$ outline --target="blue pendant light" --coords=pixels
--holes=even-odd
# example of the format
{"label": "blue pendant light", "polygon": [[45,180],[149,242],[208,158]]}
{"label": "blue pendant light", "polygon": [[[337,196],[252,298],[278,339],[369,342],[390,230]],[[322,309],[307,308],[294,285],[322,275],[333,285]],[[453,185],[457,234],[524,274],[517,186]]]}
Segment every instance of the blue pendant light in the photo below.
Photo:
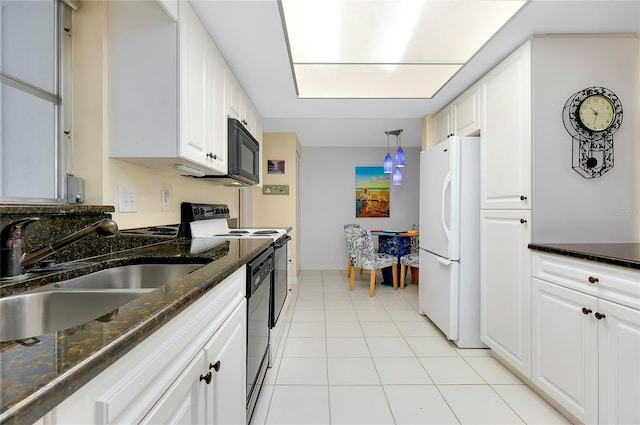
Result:
{"label": "blue pendant light", "polygon": [[402,185],[402,173],[400,169],[401,168],[396,167],[393,171],[392,178],[393,184],[396,185]]}
{"label": "blue pendant light", "polygon": [[397,136],[398,144],[398,149],[397,149],[395,157],[396,167],[404,167],[405,165],[405,155],[403,150],[401,146],[400,138],[400,134],[399,132]]}
{"label": "blue pendant light", "polygon": [[[403,129],[397,129],[399,130],[385,131],[387,138],[388,152],[385,158],[384,163],[384,173],[392,173],[392,181],[394,185],[402,185],[402,181],[403,179],[401,170],[399,167],[405,167],[405,156],[404,152],[401,147],[400,139],[400,135],[403,131]],[[395,168],[393,162],[393,161],[389,153],[389,135],[396,135],[397,141],[397,149],[395,157]]]}
{"label": "blue pendant light", "polygon": [[392,173],[393,167],[393,161],[391,156],[389,152],[389,135],[387,132],[387,139],[388,151],[383,163],[384,169],[384,173]]}

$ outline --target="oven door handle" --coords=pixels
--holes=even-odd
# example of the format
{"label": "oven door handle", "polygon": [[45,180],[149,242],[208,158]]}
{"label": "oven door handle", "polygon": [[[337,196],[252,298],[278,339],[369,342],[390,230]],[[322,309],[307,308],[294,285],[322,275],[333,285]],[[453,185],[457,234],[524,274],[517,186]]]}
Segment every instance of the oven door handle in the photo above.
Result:
{"label": "oven door handle", "polygon": [[291,238],[287,233],[286,235],[282,237],[277,241],[274,244],[274,248],[279,249],[277,248],[281,248],[287,244],[291,239]]}

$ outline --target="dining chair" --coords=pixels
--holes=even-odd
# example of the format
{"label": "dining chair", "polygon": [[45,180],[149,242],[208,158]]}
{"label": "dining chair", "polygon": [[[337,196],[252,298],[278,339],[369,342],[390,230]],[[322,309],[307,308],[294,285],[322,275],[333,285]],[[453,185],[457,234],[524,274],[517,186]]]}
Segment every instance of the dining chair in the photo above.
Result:
{"label": "dining chair", "polygon": [[354,242],[355,261],[354,261],[350,276],[350,285],[349,290],[353,292],[355,277],[355,268],[370,270],[370,288],[369,295],[371,298],[374,294],[376,279],[376,271],[386,267],[392,267],[393,285],[397,290],[397,257],[390,254],[375,252],[373,241],[368,231],[364,229],[360,229]]}
{"label": "dining chair", "polygon": [[[404,290],[406,275],[406,267],[409,267],[411,272],[412,280],[415,283],[417,279],[414,279],[414,273],[418,273],[419,267],[419,236],[415,236],[410,238],[410,253],[405,255],[400,258],[401,267],[400,274],[400,288]],[[419,230],[419,226],[415,224],[410,228],[413,230]]]}
{"label": "dining chair", "polygon": [[353,264],[355,260],[355,241],[361,228],[360,224],[345,224],[344,227],[345,234],[347,247],[348,256],[347,269],[347,277],[350,277],[353,270]]}

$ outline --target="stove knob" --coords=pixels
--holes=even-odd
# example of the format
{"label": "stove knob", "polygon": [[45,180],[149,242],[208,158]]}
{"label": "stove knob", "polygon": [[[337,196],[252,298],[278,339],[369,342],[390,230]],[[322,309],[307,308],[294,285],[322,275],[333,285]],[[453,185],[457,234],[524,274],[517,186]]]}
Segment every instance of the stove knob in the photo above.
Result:
{"label": "stove knob", "polygon": [[228,214],[229,214],[230,211],[228,207],[225,207],[224,210],[225,213]]}
{"label": "stove knob", "polygon": [[219,215],[221,211],[220,212],[220,208],[215,208],[214,211],[214,215]]}

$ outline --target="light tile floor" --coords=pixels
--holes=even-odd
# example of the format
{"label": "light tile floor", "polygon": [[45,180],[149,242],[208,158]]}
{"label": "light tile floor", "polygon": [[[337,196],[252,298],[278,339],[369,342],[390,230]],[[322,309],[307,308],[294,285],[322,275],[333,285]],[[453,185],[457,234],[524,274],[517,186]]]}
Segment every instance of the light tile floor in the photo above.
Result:
{"label": "light tile floor", "polygon": [[418,314],[418,285],[410,285],[401,291],[377,284],[374,297],[369,297],[368,273],[357,274],[354,292],[349,292],[346,271],[303,271],[292,291],[286,319],[285,336],[273,367],[268,370],[251,425],[269,424],[569,424],[567,420],[489,355],[489,349],[459,349],[447,340],[427,318]]}

